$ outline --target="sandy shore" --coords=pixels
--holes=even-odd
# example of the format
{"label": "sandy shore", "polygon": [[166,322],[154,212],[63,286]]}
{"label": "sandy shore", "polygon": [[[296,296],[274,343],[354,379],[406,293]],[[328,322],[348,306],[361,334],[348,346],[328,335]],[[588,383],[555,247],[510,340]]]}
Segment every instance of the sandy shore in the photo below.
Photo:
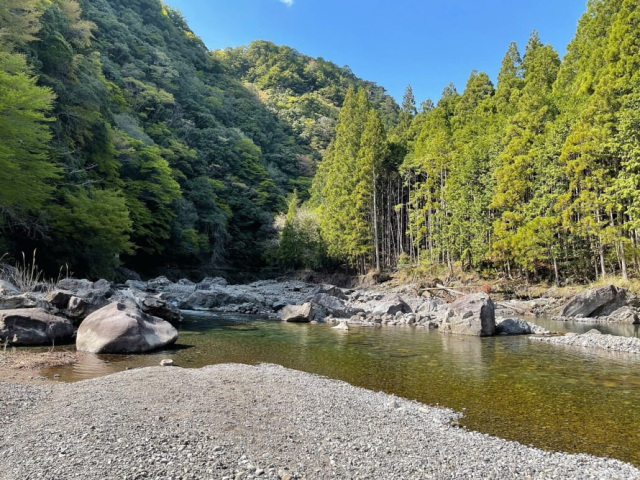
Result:
{"label": "sandy shore", "polygon": [[158,367],[134,370],[74,384],[22,385],[0,382],[0,416],[3,420],[3,433],[0,437],[1,479],[158,479],[341,478],[404,478],[408,479],[453,478],[640,478],[640,470],[617,460],[546,452],[456,427],[457,413],[357,388],[346,383],[270,365],[252,366],[229,364],[194,370]]}

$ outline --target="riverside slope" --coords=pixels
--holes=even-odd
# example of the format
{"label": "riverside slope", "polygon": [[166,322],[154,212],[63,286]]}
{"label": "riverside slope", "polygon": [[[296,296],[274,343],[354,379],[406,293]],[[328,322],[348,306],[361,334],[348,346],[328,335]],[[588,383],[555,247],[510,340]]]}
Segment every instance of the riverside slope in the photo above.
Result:
{"label": "riverside slope", "polygon": [[[346,383],[270,365],[253,366],[226,364],[195,370],[156,367],[125,372],[74,384],[61,384],[48,387],[29,387],[0,383],[0,413],[6,420],[0,442],[0,456],[3,460],[0,480],[31,478],[131,479],[148,478],[176,479],[323,478],[413,478],[417,479],[492,478],[592,478],[625,479],[640,478],[640,470],[617,460],[547,452],[456,427],[457,414],[451,410],[436,408],[355,387]],[[50,388],[48,395],[43,395],[43,388]]]}

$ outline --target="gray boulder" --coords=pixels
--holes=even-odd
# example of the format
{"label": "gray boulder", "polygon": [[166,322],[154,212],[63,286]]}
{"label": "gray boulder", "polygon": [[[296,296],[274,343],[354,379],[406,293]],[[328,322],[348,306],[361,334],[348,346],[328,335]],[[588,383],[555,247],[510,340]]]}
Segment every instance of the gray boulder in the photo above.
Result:
{"label": "gray boulder", "polygon": [[172,284],[172,282],[165,276],[162,276],[152,279],[147,282],[148,287],[154,289],[163,289],[168,286]]}
{"label": "gray boulder", "polygon": [[227,281],[221,277],[212,278],[208,277],[196,285],[196,290],[209,290],[217,286],[224,287],[228,285]]}
{"label": "gray boulder", "polygon": [[31,308],[36,307],[37,303],[37,298],[31,293],[25,293],[17,295],[0,296],[0,310],[7,310],[20,309]]}
{"label": "gray boulder", "polygon": [[0,341],[4,342],[8,340],[11,345],[48,345],[55,341],[65,340],[71,338],[74,332],[74,328],[71,322],[67,319],[51,315],[43,309],[21,309],[17,310],[8,310],[0,311]]}
{"label": "gray boulder", "polygon": [[148,288],[147,283],[139,280],[126,280],[125,285],[131,289],[139,290],[143,291],[147,289]]}
{"label": "gray boulder", "polygon": [[19,289],[14,285],[8,281],[4,280],[0,280],[0,297],[6,296],[10,296],[19,295],[20,293]]}
{"label": "gray boulder", "polygon": [[56,286],[58,289],[63,290],[74,292],[79,291],[86,291],[94,289],[94,283],[89,280],[83,279],[66,278],[59,281]]}
{"label": "gray boulder", "polygon": [[313,309],[311,303],[306,303],[302,305],[289,305],[284,307],[281,311],[280,316],[281,320],[286,322],[301,323],[307,323],[313,320]]}
{"label": "gray boulder", "polygon": [[169,323],[159,318],[144,313],[134,302],[125,300],[121,302],[114,302],[91,314],[83,321],[78,330],[76,344],[77,350],[95,353],[141,353],[155,350],[174,343],[178,337],[178,331]]}
{"label": "gray boulder", "polygon": [[144,312],[152,316],[158,317],[169,322],[174,326],[178,324],[182,321],[180,310],[170,302],[159,298],[150,296],[143,299],[141,303],[141,307]]}
{"label": "gray boulder", "polygon": [[463,296],[451,304],[440,328],[440,332],[463,335],[478,336],[490,336],[494,335],[496,330],[495,317],[495,307],[490,297],[484,293]]}
{"label": "gray boulder", "polygon": [[638,298],[627,289],[617,287],[613,285],[593,288],[580,293],[571,299],[563,308],[561,315],[565,317],[593,317],[606,316],[610,315],[621,307],[628,306],[638,307]]}
{"label": "gray boulder", "polygon": [[496,334],[511,335],[528,335],[533,333],[532,329],[530,324],[524,320],[518,319],[513,319],[509,318],[503,320],[496,325]]}
{"label": "gray boulder", "polygon": [[47,294],[44,301],[53,308],[48,308],[56,313],[59,312],[75,321],[77,324],[87,316],[110,303],[112,297],[117,293],[106,279],[95,282],[83,279],[64,279],[58,282],[56,290]]}
{"label": "gray boulder", "polygon": [[314,297],[319,294],[324,294],[344,300],[347,298],[343,290],[335,286],[331,285],[319,285],[314,287],[312,291],[310,296]]}
{"label": "gray boulder", "polygon": [[619,323],[636,324],[640,324],[640,317],[637,310],[631,307],[627,306],[623,306],[607,316],[603,319],[609,322]]}
{"label": "gray boulder", "polygon": [[313,297],[312,303],[316,305],[325,312],[339,318],[348,318],[358,312],[354,309],[349,307],[340,299],[325,293],[319,293]]}
{"label": "gray boulder", "polygon": [[407,303],[398,295],[393,294],[384,296],[375,306],[372,313],[375,315],[383,315],[387,314],[392,315],[396,315],[398,312],[403,313],[412,313],[411,309]]}
{"label": "gray boulder", "polygon": [[218,286],[213,286],[208,290],[196,290],[184,300],[180,301],[179,305],[180,309],[187,310],[207,310],[225,307],[229,305],[240,305],[250,303],[261,307],[265,301],[265,297],[257,293],[249,292],[242,289],[235,289]]}

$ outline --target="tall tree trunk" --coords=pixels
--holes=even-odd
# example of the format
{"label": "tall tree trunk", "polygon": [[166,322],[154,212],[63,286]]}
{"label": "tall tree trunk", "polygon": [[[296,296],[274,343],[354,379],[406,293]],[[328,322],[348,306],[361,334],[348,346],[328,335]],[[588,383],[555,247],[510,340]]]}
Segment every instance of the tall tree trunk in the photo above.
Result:
{"label": "tall tree trunk", "polygon": [[600,236],[598,247],[599,251],[600,265],[602,278],[606,277],[606,270],[604,254],[604,247],[602,242],[602,238]]}
{"label": "tall tree trunk", "polygon": [[620,240],[620,256],[621,264],[622,276],[624,280],[628,280],[627,266],[626,261],[625,255],[624,242]]}
{"label": "tall tree trunk", "polygon": [[380,250],[378,228],[377,198],[377,182],[375,169],[374,168],[373,177],[373,212],[374,234],[375,258],[376,269],[379,273],[380,269]]}

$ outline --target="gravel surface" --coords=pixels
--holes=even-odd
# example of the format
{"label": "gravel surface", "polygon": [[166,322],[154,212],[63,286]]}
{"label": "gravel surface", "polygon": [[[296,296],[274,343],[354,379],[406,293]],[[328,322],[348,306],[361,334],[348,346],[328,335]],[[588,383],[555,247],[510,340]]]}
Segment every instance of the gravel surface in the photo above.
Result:
{"label": "gravel surface", "polygon": [[640,354],[640,338],[634,337],[627,337],[604,334],[595,329],[582,334],[569,333],[563,336],[545,337],[528,337],[532,340],[541,341],[548,343],[576,347],[589,348],[593,348],[611,351],[635,354]]}
{"label": "gravel surface", "polygon": [[161,479],[340,478],[403,479],[518,478],[572,478],[589,479],[640,478],[640,470],[619,461],[588,456],[545,452],[457,427],[457,413],[354,387],[346,383],[270,365],[252,366],[230,364],[206,367],[198,370],[158,367],[129,371],[84,382],[43,387],[0,384],[0,412],[5,422],[0,439],[1,479]]}

